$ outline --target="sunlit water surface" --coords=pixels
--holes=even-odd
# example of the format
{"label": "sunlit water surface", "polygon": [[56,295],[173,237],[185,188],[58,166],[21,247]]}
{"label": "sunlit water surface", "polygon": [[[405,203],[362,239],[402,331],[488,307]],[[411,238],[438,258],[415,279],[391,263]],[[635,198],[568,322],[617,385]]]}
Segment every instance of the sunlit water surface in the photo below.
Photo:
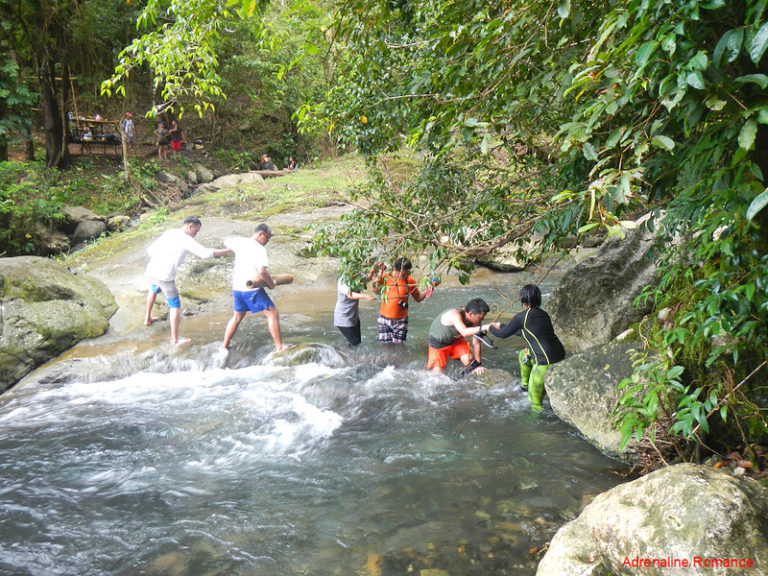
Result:
{"label": "sunlit water surface", "polygon": [[[284,314],[284,332],[305,346],[287,363],[269,355],[263,322],[248,318],[236,339],[239,345],[223,369],[210,360],[217,344],[191,345],[173,362],[109,381],[27,384],[23,393],[0,397],[0,575],[17,575],[299,575],[418,574],[421,569],[441,569],[450,574],[534,574],[540,552],[560,525],[576,516],[590,497],[621,482],[622,466],[602,456],[547,410],[543,416],[532,415],[515,379],[497,382],[424,372],[426,327],[440,310],[468,299],[457,289],[413,310],[410,342],[399,350],[375,345],[375,308],[363,307],[366,344],[350,352],[332,327],[331,314]],[[487,364],[515,372],[512,348],[486,352]]]}

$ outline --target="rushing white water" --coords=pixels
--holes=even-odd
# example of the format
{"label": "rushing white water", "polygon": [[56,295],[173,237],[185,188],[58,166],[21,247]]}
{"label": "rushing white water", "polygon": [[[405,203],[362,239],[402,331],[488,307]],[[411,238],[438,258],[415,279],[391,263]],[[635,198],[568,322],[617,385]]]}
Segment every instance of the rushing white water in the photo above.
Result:
{"label": "rushing white water", "polygon": [[23,393],[0,397],[0,575],[177,575],[269,574],[350,575],[364,573],[400,574],[428,566],[444,568],[452,574],[491,573],[502,560],[516,574],[534,574],[535,558],[529,551],[545,544],[559,525],[578,514],[586,497],[618,484],[620,466],[597,453],[551,414],[532,416],[523,393],[508,383],[489,384],[425,372],[419,348],[410,348],[401,361],[371,343],[352,353],[317,342],[296,351],[293,364],[269,356],[254,366],[235,356],[229,368],[215,368],[207,359],[210,346],[189,352],[182,369],[147,370],[110,381],[27,385]]}

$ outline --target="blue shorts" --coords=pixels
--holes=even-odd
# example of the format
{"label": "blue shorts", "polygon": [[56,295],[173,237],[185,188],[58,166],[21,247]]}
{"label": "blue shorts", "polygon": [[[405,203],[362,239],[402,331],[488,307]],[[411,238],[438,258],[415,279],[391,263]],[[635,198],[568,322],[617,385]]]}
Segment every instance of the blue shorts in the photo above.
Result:
{"label": "blue shorts", "polygon": [[233,291],[234,309],[237,312],[247,312],[258,313],[275,306],[273,302],[264,289],[259,289],[254,291]]}
{"label": "blue shorts", "polygon": [[166,300],[166,302],[169,308],[180,308],[180,297],[174,281],[167,281],[163,282],[159,281],[155,283],[151,283],[150,289],[155,295],[162,292]]}

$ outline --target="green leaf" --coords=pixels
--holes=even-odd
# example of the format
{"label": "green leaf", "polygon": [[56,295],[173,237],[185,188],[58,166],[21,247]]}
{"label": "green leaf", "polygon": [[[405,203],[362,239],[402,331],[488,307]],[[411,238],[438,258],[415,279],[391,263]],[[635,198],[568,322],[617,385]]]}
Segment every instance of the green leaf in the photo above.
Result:
{"label": "green leaf", "polygon": [[665,149],[671,151],[674,149],[675,145],[674,141],[670,138],[666,136],[662,135],[657,135],[652,138],[651,142],[654,146]]}
{"label": "green leaf", "polygon": [[704,80],[700,70],[695,70],[686,75],[686,80],[687,84],[694,88],[702,90],[705,88]]}
{"label": "green leaf", "polygon": [[598,159],[598,155],[593,145],[588,142],[583,143],[582,151],[585,159],[592,161],[596,161]]}
{"label": "green leaf", "polygon": [[692,70],[705,70],[708,65],[708,59],[706,55],[703,51],[700,51],[689,61],[689,65]]}
{"label": "green leaf", "polygon": [[748,221],[752,221],[755,216],[768,204],[768,188],[755,198],[753,200],[747,210],[746,217]]}
{"label": "green leaf", "polygon": [[570,0],[560,0],[557,9],[558,14],[562,20],[566,18],[570,15],[571,8],[571,4]]}
{"label": "green leaf", "polygon": [[653,53],[655,49],[656,45],[656,41],[651,41],[643,43],[640,48],[639,48],[635,57],[635,63],[638,68],[643,68],[647,63],[650,57]]}
{"label": "green leaf", "polygon": [[768,22],[764,22],[753,38],[749,49],[750,59],[756,64],[759,62],[768,46]]}
{"label": "green leaf", "polygon": [[728,63],[733,62],[739,55],[743,42],[744,32],[742,28],[728,30],[720,39],[713,52],[712,60],[715,66],[720,67],[724,54]]}
{"label": "green leaf", "polygon": [[768,77],[764,74],[751,74],[747,75],[741,76],[734,80],[734,82],[739,85],[747,83],[753,83],[758,85],[764,90],[768,85]]}
{"label": "green leaf", "polygon": [[739,134],[738,139],[739,146],[744,150],[750,150],[753,146],[757,131],[757,121],[753,118],[749,118],[742,127]]}

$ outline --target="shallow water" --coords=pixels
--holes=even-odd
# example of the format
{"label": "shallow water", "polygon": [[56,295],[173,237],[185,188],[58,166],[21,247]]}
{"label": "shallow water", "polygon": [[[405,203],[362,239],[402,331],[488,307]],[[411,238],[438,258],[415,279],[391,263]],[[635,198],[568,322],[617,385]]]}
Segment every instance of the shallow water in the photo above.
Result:
{"label": "shallow water", "polygon": [[[560,525],[576,516],[591,496],[621,482],[622,466],[600,454],[549,412],[534,417],[513,376],[497,372],[482,380],[424,372],[426,327],[443,308],[466,301],[477,291],[450,289],[421,305],[414,304],[408,345],[380,348],[375,342],[375,304],[363,305],[364,346],[350,352],[332,325],[332,294],[319,292],[309,303],[281,301],[285,339],[303,345],[289,354],[273,356],[262,319],[247,318],[235,339],[235,349],[223,368],[214,364],[215,335],[205,342],[203,334],[223,329],[222,318],[184,319],[182,327],[194,342],[171,356],[149,360],[142,371],[104,381],[28,382],[20,392],[0,397],[0,575],[271,574],[298,575],[405,574],[427,568],[444,569],[450,574],[534,574],[538,555]],[[486,365],[497,368],[512,368],[515,350],[505,341],[499,350],[485,352]],[[168,325],[150,328],[150,340],[161,338]]]}

